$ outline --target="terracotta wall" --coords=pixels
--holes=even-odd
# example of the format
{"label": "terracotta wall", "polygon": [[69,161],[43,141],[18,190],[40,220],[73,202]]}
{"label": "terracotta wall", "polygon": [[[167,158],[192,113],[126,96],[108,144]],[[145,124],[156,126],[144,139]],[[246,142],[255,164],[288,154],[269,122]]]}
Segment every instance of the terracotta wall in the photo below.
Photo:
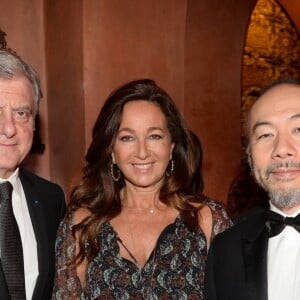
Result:
{"label": "terracotta wall", "polygon": [[204,167],[205,193],[214,198],[225,202],[227,198],[228,188],[233,178],[237,174],[241,156],[240,133],[241,66],[244,42],[249,18],[255,1],[238,1],[230,0],[222,1],[214,0],[206,1],[190,0],[188,8],[185,49],[185,113],[191,127],[198,135],[202,141],[204,154]]}
{"label": "terracotta wall", "polygon": [[66,194],[69,194],[71,185],[75,182],[82,167],[85,150],[85,113],[84,84],[83,71],[84,67],[83,62],[83,47],[82,43],[83,37],[82,1],[78,0],[62,1],[50,1],[44,1],[45,29],[45,48],[46,64],[47,68],[46,72],[48,104],[48,119],[49,137],[48,144],[51,153],[50,158],[50,178],[58,182],[65,188]]}
{"label": "terracotta wall", "polygon": [[184,105],[184,48],[186,13],[186,1],[160,0],[143,1],[137,0],[124,1],[118,0],[106,0],[104,1],[90,1],[84,2],[84,20],[83,33],[84,59],[84,86],[86,110],[86,143],[90,143],[90,133],[92,125],[105,99],[112,90],[124,83],[131,80],[141,78],[152,78],[169,92],[182,109]]}
{"label": "terracotta wall", "polygon": [[[41,109],[43,139],[46,143],[45,155],[33,157],[26,164],[38,173],[61,184],[68,195],[71,186],[77,179],[83,164],[84,154],[90,140],[91,129],[99,110],[108,94],[115,87],[129,80],[144,77],[152,77],[170,93],[184,114],[190,127],[198,134],[202,141],[204,152],[205,193],[225,203],[229,185],[238,168],[240,159],[240,125],[241,67],[242,53],[249,17],[256,0],[241,1],[229,0],[166,0],[132,1],[114,0],[66,0],[62,1],[44,0],[13,1],[4,0],[0,1],[0,26],[7,34],[8,45],[16,50],[33,64],[41,75],[45,97]],[[299,27],[300,21],[298,17],[300,8],[293,0],[281,0],[282,4],[295,20],[295,24]]]}

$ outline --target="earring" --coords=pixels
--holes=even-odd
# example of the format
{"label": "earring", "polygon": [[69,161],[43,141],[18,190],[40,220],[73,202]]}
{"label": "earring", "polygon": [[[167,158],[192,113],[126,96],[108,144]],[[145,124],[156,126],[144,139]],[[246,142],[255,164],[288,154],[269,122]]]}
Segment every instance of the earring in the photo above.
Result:
{"label": "earring", "polygon": [[[111,176],[113,180],[113,181],[118,182],[121,176],[121,173],[117,166],[117,164],[113,164],[113,162],[110,167],[110,170]],[[114,166],[116,166],[118,172],[117,176],[115,176],[114,171]]]}
{"label": "earring", "polygon": [[173,172],[175,167],[175,163],[174,163],[173,159],[170,160],[171,166],[171,168],[169,172],[166,170],[166,176],[169,177],[172,173]]}

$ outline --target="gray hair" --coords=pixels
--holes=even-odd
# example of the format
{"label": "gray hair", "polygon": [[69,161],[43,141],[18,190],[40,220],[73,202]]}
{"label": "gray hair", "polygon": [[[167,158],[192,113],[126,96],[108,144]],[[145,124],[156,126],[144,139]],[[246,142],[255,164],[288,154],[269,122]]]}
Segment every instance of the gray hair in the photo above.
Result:
{"label": "gray hair", "polygon": [[5,79],[11,79],[17,75],[25,76],[29,81],[31,85],[33,93],[34,99],[34,110],[33,112],[36,116],[38,112],[39,103],[42,97],[42,93],[40,85],[40,80],[38,75],[34,68],[30,64],[26,63],[23,59],[10,49],[0,49],[0,78]]}

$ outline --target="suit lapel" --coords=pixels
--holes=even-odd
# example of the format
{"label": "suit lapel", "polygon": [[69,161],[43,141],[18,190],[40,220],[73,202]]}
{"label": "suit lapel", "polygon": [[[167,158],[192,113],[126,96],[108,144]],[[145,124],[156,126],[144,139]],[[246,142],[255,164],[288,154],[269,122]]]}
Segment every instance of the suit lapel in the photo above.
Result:
{"label": "suit lapel", "polygon": [[31,179],[27,177],[24,173],[20,172],[20,177],[27,203],[35,236],[37,243],[38,266],[39,272],[35,288],[32,299],[40,299],[39,295],[43,290],[47,278],[42,274],[48,274],[48,265],[47,261],[49,260],[49,249],[48,236],[47,231],[45,225],[45,216],[39,202],[38,187]]}
{"label": "suit lapel", "polygon": [[247,226],[243,232],[242,245],[245,269],[245,278],[247,287],[251,300],[268,300],[267,289],[267,255],[268,239],[264,224],[265,216],[265,210],[253,218],[253,222],[249,222],[249,226]]}
{"label": "suit lapel", "polygon": [[6,280],[3,272],[2,265],[0,262],[0,292],[1,300],[10,300],[10,298],[7,286],[6,284]]}

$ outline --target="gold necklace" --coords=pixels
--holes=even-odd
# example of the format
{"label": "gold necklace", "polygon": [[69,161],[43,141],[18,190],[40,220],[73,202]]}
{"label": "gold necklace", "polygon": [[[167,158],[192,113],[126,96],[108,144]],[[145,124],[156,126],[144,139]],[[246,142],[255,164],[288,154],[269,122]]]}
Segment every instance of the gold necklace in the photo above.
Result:
{"label": "gold necklace", "polygon": [[145,208],[133,207],[129,207],[126,206],[122,207],[126,209],[124,210],[136,211],[134,212],[143,213],[148,213],[153,214],[157,211],[156,210],[155,208]]}

